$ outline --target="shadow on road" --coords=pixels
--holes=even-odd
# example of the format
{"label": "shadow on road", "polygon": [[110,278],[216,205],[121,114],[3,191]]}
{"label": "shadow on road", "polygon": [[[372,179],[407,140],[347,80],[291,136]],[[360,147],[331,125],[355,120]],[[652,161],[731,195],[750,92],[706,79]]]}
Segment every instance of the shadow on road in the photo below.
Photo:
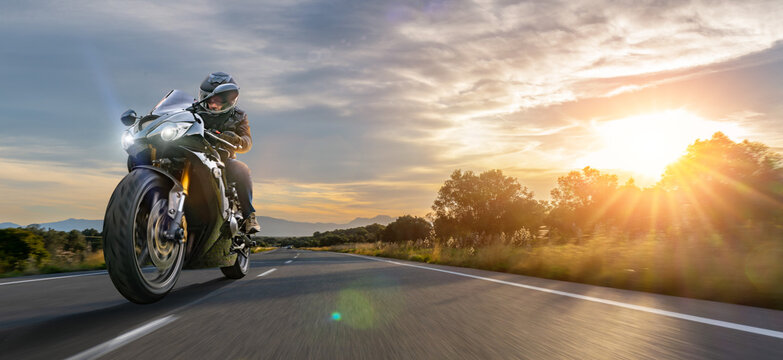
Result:
{"label": "shadow on road", "polygon": [[3,358],[26,358],[35,352],[36,356],[48,353],[41,352],[40,345],[42,341],[58,350],[54,354],[61,355],[68,352],[62,349],[84,349],[112,338],[128,330],[159,317],[201,298],[215,291],[236,282],[223,277],[175,289],[159,302],[152,304],[140,305],[125,301],[115,306],[102,307],[107,302],[93,303],[94,307],[101,307],[96,310],[74,313],[44,320],[34,316],[19,320],[0,324],[0,352]]}

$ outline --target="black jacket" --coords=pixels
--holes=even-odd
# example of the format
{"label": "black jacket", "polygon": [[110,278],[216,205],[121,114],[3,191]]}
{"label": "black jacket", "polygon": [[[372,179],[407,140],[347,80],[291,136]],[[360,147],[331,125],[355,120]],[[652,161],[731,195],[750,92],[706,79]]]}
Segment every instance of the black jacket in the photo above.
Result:
{"label": "black jacket", "polygon": [[252,138],[247,115],[244,111],[237,107],[224,114],[214,115],[199,107],[197,112],[205,122],[205,128],[216,130],[222,132],[231,131],[240,137],[239,142],[233,145],[240,145],[242,148],[235,151],[229,150],[231,153],[230,158],[236,158],[235,153],[247,153],[252,147]]}

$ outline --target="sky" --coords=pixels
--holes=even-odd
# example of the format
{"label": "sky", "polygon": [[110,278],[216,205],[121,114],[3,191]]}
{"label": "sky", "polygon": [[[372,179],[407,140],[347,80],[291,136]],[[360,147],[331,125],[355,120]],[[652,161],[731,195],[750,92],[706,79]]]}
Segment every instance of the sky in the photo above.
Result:
{"label": "sky", "polygon": [[783,153],[783,8],[779,1],[443,1],[194,1],[187,4],[149,1],[11,1],[0,3],[0,65],[3,87],[0,91],[0,220],[24,224],[74,218],[101,219],[114,187],[127,172],[120,136],[124,129],[118,117],[127,108],[146,114],[171,88],[196,93],[197,85],[212,71],[230,72],[241,86],[239,106],[248,112],[254,143],[252,151],[238,156],[252,169],[257,214],[297,221],[347,222],[356,217],[427,215],[441,185],[455,169],[479,172],[498,168],[534,192],[536,198],[546,200],[558,177],[588,165],[648,187],[656,183],[664,166],[682,154],[689,143],[721,130],[734,140],[759,141]]}

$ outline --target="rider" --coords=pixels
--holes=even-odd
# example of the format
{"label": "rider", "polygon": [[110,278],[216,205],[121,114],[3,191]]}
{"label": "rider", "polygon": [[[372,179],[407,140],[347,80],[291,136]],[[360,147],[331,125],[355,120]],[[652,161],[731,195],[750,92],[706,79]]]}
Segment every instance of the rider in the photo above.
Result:
{"label": "rider", "polygon": [[205,102],[201,102],[219,85],[227,83],[237,84],[231,76],[224,72],[214,72],[207,76],[199,87],[199,101],[196,106],[196,111],[205,122],[205,127],[214,133],[219,133],[219,137],[238,147],[236,150],[228,149],[229,155],[225,162],[226,175],[229,182],[235,182],[240,206],[245,222],[245,232],[249,234],[260,231],[260,226],[256,218],[255,210],[252,204],[252,182],[249,168],[246,164],[236,159],[235,153],[246,153],[252,148],[252,139],[247,114],[236,106],[238,92],[231,96],[213,96]]}

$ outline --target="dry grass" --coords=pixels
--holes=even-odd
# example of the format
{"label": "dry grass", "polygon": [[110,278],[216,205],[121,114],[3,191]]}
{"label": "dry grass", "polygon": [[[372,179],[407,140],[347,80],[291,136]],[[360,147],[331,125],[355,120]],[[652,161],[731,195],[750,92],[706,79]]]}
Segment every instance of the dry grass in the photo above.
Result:
{"label": "dry grass", "polygon": [[540,245],[527,248],[498,243],[480,248],[450,248],[438,243],[428,247],[416,246],[410,242],[401,244],[372,243],[368,244],[348,244],[312,250],[328,250],[498,271],[569,281],[727,302],[783,309],[783,262],[783,241],[773,237],[757,238],[749,246],[713,234],[709,235],[651,233],[631,238],[613,234],[598,234],[583,240],[578,244]]}

